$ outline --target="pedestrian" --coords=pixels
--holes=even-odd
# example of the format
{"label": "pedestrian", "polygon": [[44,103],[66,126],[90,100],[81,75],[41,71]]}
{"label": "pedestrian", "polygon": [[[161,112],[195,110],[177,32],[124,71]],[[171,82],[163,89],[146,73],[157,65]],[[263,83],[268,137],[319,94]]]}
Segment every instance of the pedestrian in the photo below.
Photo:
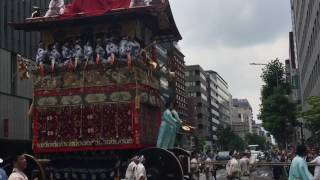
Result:
{"label": "pedestrian", "polygon": [[307,150],[305,146],[301,145],[298,145],[296,151],[296,155],[291,164],[289,174],[289,180],[312,180],[314,179],[311,173],[309,172],[307,163],[305,159],[307,154]]}
{"label": "pedestrian", "polygon": [[210,151],[209,153],[208,151],[207,156],[204,162],[205,162],[205,169],[204,169],[206,180],[211,180],[212,178],[212,173],[211,175],[212,169],[212,160],[210,156]]}
{"label": "pedestrian", "polygon": [[310,162],[311,163],[315,163],[316,167],[315,165],[314,174],[314,179],[316,180],[320,180],[320,155],[318,152],[318,155],[315,159]]}
{"label": "pedestrian", "polygon": [[13,160],[13,167],[14,167],[12,172],[8,179],[9,180],[28,180],[28,178],[23,171],[27,168],[27,163],[26,158],[24,154],[19,154],[15,156]]}
{"label": "pedestrian", "polygon": [[[280,180],[280,179],[282,172],[282,167],[278,165],[274,165],[273,164],[272,169],[274,180]],[[272,163],[280,163],[281,157],[279,154],[279,152],[272,152]]]}
{"label": "pedestrian", "polygon": [[191,173],[191,180],[196,180],[194,179],[198,180],[200,175],[199,172],[199,166],[197,158],[197,153],[195,152],[194,151],[191,155],[191,163],[190,167]]}
{"label": "pedestrian", "polygon": [[138,156],[136,156],[132,158],[130,164],[129,163],[128,167],[126,171],[125,178],[127,180],[134,180],[135,174],[136,169],[139,162],[139,160]]}
{"label": "pedestrian", "polygon": [[[0,167],[0,180],[7,180],[8,178],[8,177],[4,169]],[[0,158],[0,165],[4,162],[3,159]]]}
{"label": "pedestrian", "polygon": [[250,179],[250,171],[249,167],[250,165],[250,161],[248,157],[247,153],[243,152],[245,153],[242,153],[242,156],[240,160],[239,161],[240,168],[241,172],[241,177],[249,177]]}
{"label": "pedestrian", "polygon": [[229,156],[230,154],[231,158],[228,162],[226,166],[227,175],[227,179],[230,180],[232,180],[239,179],[239,175],[240,169],[239,164],[236,158],[236,155],[232,152],[234,151],[230,151]]}
{"label": "pedestrian", "polygon": [[140,156],[139,160],[139,164],[138,162],[137,167],[135,173],[135,180],[147,180],[147,176],[145,166],[142,164],[145,163],[145,159],[144,156]]}

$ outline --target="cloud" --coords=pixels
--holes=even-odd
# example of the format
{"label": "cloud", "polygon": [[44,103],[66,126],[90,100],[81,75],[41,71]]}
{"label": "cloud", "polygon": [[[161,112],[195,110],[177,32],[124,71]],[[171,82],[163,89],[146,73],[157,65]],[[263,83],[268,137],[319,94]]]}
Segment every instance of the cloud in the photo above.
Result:
{"label": "cloud", "polygon": [[205,46],[214,47],[225,46],[240,47],[266,43],[273,41],[289,30],[288,21],[290,18],[289,1],[281,0],[208,0],[172,0],[171,2],[175,18],[180,29],[183,34],[184,42],[191,46],[197,47]]}
{"label": "cloud", "polygon": [[176,22],[184,40],[180,44],[183,52],[186,56],[186,65],[199,64],[206,70],[215,70],[228,82],[232,96],[235,98],[248,98],[253,108],[255,118],[259,111],[260,97],[260,91],[262,83],[260,76],[262,67],[249,66],[249,62],[258,62],[265,63],[278,57],[284,61],[288,56],[288,34],[291,28],[290,13],[290,2],[282,0],[197,0],[170,0]]}

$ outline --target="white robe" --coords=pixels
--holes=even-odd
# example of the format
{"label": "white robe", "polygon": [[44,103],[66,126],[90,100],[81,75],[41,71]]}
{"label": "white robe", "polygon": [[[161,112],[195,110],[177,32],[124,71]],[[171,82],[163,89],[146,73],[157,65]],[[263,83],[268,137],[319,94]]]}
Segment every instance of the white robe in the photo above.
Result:
{"label": "white robe", "polygon": [[65,3],[64,5],[64,0],[51,0],[49,4],[49,8],[45,15],[45,17],[55,16],[60,15],[64,13]]}
{"label": "white robe", "polygon": [[137,167],[136,163],[132,161],[128,166],[127,171],[126,169],[125,179],[128,180],[134,180],[135,174],[135,172]]}
{"label": "white robe", "polygon": [[316,164],[314,172],[314,176],[315,180],[320,180],[320,156],[316,157],[312,162],[314,162]]}
{"label": "white robe", "polygon": [[12,173],[9,177],[8,180],[28,180],[27,176],[21,171],[17,170],[19,169],[14,168]]}
{"label": "white robe", "polygon": [[144,180],[147,180],[146,170],[143,164],[141,163],[140,162],[137,166],[137,168],[135,174],[135,180],[140,180],[141,177],[144,177]]}

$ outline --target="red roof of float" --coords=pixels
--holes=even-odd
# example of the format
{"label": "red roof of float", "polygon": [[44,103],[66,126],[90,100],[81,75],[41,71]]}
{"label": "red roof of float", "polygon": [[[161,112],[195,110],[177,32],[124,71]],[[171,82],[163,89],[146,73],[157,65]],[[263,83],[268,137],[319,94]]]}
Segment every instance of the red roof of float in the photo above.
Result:
{"label": "red roof of float", "polygon": [[66,5],[65,12],[63,16],[60,17],[63,18],[67,18],[71,16],[75,16],[79,13],[84,13],[86,17],[87,16],[96,15],[101,15],[106,13],[114,9],[125,8],[129,8],[131,0],[75,0],[70,4]]}
{"label": "red roof of float", "polygon": [[73,3],[66,5],[66,9],[63,15],[51,17],[47,17],[27,18],[26,21],[19,23],[14,23],[10,22],[9,24],[17,30],[34,31],[39,31],[51,29],[59,27],[59,28],[68,27],[86,24],[96,24],[108,22],[115,22],[122,19],[137,17],[147,17],[145,16],[153,17],[166,15],[165,19],[169,22],[169,26],[163,29],[158,31],[158,36],[165,36],[170,37],[175,40],[181,40],[182,38],[175,23],[169,3],[156,3],[152,5],[148,6],[139,6],[129,7],[131,0],[74,0]]}

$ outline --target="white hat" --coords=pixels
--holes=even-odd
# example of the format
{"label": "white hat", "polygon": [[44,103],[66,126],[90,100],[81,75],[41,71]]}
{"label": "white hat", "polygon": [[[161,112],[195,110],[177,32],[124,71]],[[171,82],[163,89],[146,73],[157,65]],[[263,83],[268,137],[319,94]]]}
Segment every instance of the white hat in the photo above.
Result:
{"label": "white hat", "polygon": [[2,164],[4,162],[3,159],[0,158],[0,164]]}

